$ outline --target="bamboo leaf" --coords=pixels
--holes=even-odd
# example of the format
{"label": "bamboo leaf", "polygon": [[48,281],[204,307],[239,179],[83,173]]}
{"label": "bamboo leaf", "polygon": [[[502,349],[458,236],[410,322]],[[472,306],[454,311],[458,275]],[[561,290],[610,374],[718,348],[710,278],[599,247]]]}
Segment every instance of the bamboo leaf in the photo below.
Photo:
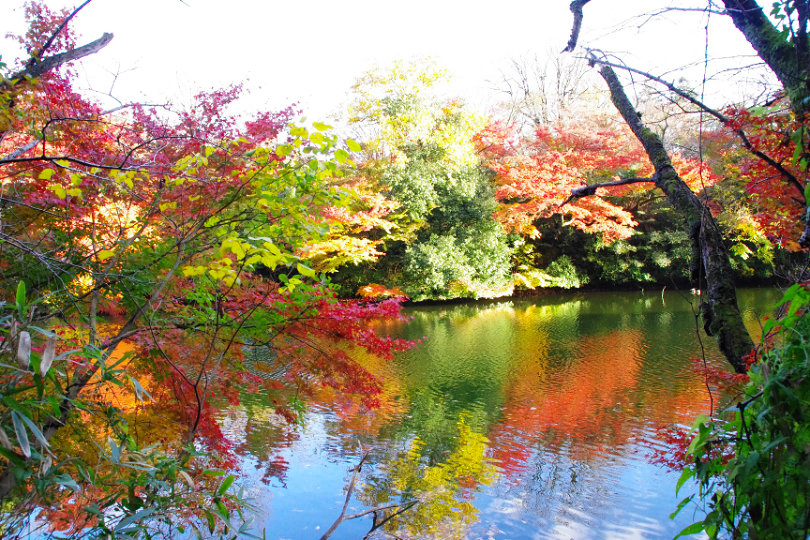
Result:
{"label": "bamboo leaf", "polygon": [[6,449],[11,450],[13,447],[8,437],[3,429],[0,429],[0,445],[1,445]]}
{"label": "bamboo leaf", "polygon": [[694,471],[689,468],[684,468],[684,469],[676,485],[676,495],[677,495],[684,483],[694,476]]}
{"label": "bamboo leaf", "polygon": [[115,442],[112,437],[108,437],[108,443],[110,447],[111,457],[112,462],[117,464],[120,460],[121,453],[121,449]]}
{"label": "bamboo leaf", "polygon": [[44,378],[50,368],[55,357],[56,347],[56,336],[54,335],[48,337],[41,361],[40,366],[40,373]]}
{"label": "bamboo leaf", "polygon": [[28,369],[30,363],[31,347],[31,340],[30,333],[26,331],[19,332],[18,342],[17,359],[19,365],[24,369]]}
{"label": "bamboo leaf", "polygon": [[230,475],[225,478],[220,486],[217,491],[217,495],[221,496],[226,492],[228,488],[232,485],[235,479],[233,475]]}
{"label": "bamboo leaf", "polygon": [[24,281],[19,281],[16,294],[16,304],[21,316],[22,316],[26,303],[26,286]]}
{"label": "bamboo leaf", "polygon": [[21,419],[22,416],[16,411],[12,411],[11,414],[12,420],[17,438],[23,455],[27,458],[31,457],[30,443],[23,423]]}
{"label": "bamboo leaf", "polygon": [[118,523],[114,529],[115,532],[120,533],[127,527],[148,516],[154,513],[154,509],[150,507],[147,507],[140,510],[134,514],[123,519]]}
{"label": "bamboo leaf", "polygon": [[134,377],[128,376],[138,399],[142,402],[146,402],[143,398],[144,395],[149,398],[150,401],[154,401],[154,398],[150,394]]}
{"label": "bamboo leaf", "polygon": [[23,422],[42,446],[44,448],[48,448],[49,445],[47,440],[39,428],[27,415],[18,413],[20,417]]}
{"label": "bamboo leaf", "polygon": [[686,535],[696,534],[704,530],[705,526],[704,526],[703,522],[697,522],[688,526],[681,531],[675,538],[676,539]]}

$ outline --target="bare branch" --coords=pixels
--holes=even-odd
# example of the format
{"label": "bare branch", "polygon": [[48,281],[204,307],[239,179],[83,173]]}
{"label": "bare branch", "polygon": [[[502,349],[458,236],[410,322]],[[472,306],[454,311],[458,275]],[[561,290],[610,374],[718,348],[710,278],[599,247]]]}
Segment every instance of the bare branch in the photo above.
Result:
{"label": "bare branch", "polygon": [[29,151],[38,145],[43,139],[35,139],[13,151],[3,158],[0,158],[4,162],[15,159]]}
{"label": "bare branch", "polygon": [[161,108],[165,110],[170,111],[169,104],[165,103],[127,103],[116,106],[110,109],[105,110],[98,114],[102,116],[114,113],[128,108],[139,107],[146,107]]}
{"label": "bare branch", "polygon": [[[662,85],[672,92],[686,100],[705,112],[711,115],[728,127],[731,123],[730,119],[719,111],[710,107],[698,99],[691,93],[680,88],[658,77],[646,72],[624,65],[617,64],[597,58],[591,54],[590,61],[600,65],[624,70],[631,73],[637,74]],[[792,185],[803,195],[804,188],[801,182],[788,170],[780,163],[754,146],[743,129],[732,129],[743,145],[749,152],[763,161],[778,172],[786,181]]]}
{"label": "bare branch", "polygon": [[655,176],[648,178],[640,178],[636,177],[628,178],[624,178],[620,180],[584,186],[572,190],[570,196],[563,204],[567,204],[575,200],[580,198],[594,195],[597,189],[625,185],[629,185],[639,183],[655,183],[657,180]]}
{"label": "bare branch", "polygon": [[[373,522],[370,532],[363,538],[368,538],[375,530],[381,527],[389,520],[403,513],[418,504],[419,500],[412,500],[402,503],[383,505],[372,508],[353,514],[347,516],[346,512],[356,483],[357,475],[361,470],[364,461],[368,458],[369,452],[361,449],[361,459],[357,466],[352,469],[353,473],[348,487],[345,501],[340,515],[327,531],[322,536],[319,540],[327,540],[334,532],[343,521],[359,518],[372,513],[374,517]],[[394,509],[398,510],[378,521],[378,513]]]}
{"label": "bare branch", "polygon": [[104,33],[100,38],[83,46],[72,49],[68,51],[51,56],[36,63],[27,65],[24,69],[11,76],[11,80],[22,80],[26,78],[36,78],[66,63],[77,60],[95,53],[105,47],[113,38],[113,34],[109,33]]}
{"label": "bare branch", "polygon": [[353,472],[352,477],[348,486],[345,501],[341,513],[335,521],[330,527],[322,536],[319,540],[327,540],[342,522],[346,519],[345,515],[352,495],[353,493],[358,474],[361,470],[363,464],[369,455],[368,451],[362,451],[361,458],[357,466],[352,469]]}
{"label": "bare branch", "polygon": [[638,24],[637,28],[640,28],[644,26],[653,19],[659,16],[672,12],[686,12],[722,15],[727,15],[728,13],[724,10],[712,9],[711,4],[705,8],[675,7],[665,7],[652,12],[639,15],[635,18],[645,18],[642,22]]}
{"label": "bare branch", "polygon": [[570,9],[574,16],[571,34],[566,47],[562,52],[572,52],[576,47],[581,29],[583,17],[583,7],[591,0],[573,0],[570,5]]}

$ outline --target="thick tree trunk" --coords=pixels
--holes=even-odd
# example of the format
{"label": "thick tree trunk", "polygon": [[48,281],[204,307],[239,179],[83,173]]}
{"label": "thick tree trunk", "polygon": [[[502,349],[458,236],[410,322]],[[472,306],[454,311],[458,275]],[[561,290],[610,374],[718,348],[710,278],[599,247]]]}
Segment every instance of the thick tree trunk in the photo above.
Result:
{"label": "thick tree trunk", "polygon": [[706,332],[715,337],[722,352],[737,372],[742,373],[746,371],[746,362],[743,358],[755,347],[743,323],[737,303],[730,262],[720,231],[709,210],[678,175],[660,138],[643,124],[640,116],[628,99],[623,87],[612,68],[603,65],[599,71],[610,89],[612,101],[645,149],[655,169],[653,179],[657,187],[663,191],[672,205],[686,220],[689,226],[694,255],[699,255],[703,271],[697,286],[705,290],[705,299],[700,306]]}
{"label": "thick tree trunk", "polygon": [[769,67],[780,81],[795,113],[800,118],[810,110],[810,81],[808,77],[810,70],[810,53],[808,49],[806,30],[807,0],[795,0],[793,4],[797,11],[799,20],[795,45],[788,41],[787,36],[778,30],[772,23],[756,0],[723,0],[727,13],[737,28],[756,51],[759,56]]}
{"label": "thick tree trunk", "polygon": [[[810,110],[810,42],[808,42],[808,21],[810,17],[810,2],[806,0],[793,0],[790,5],[794,10],[796,18],[792,38],[775,27],[756,0],[723,0],[727,12],[738,29],[776,76],[782,85],[797,119],[801,122],[806,121]],[[804,248],[810,248],[810,200],[805,196],[806,209],[803,233],[797,242]],[[807,153],[810,141],[806,134],[801,142],[803,153]]]}

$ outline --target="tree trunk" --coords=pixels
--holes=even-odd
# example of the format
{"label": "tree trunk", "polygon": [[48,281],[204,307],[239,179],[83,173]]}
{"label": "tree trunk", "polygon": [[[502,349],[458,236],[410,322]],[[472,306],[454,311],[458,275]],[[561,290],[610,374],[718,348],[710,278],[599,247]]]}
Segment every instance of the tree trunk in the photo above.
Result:
{"label": "tree trunk", "polygon": [[[791,7],[795,10],[796,20],[792,37],[776,28],[755,0],[723,0],[727,12],[734,24],[776,76],[782,85],[798,122],[805,124],[810,110],[810,42],[808,42],[808,21],[810,17],[810,3],[806,0],[792,0]],[[810,199],[803,193],[806,208],[803,233],[797,242],[804,248],[810,248]],[[801,141],[802,153],[807,155],[810,143],[806,131]]]}
{"label": "tree trunk", "polygon": [[[644,147],[655,169],[653,179],[657,187],[663,191],[672,205],[687,221],[693,246],[693,256],[702,262],[702,275],[698,270],[693,277],[698,287],[705,291],[704,299],[701,303],[701,312],[706,332],[717,340],[720,349],[737,373],[745,373],[746,367],[745,356],[753,350],[754,344],[743,323],[737,303],[730,262],[720,231],[708,208],[701,201],[677,173],[660,138],[643,124],[640,116],[628,99],[621,83],[611,67],[603,65],[599,71],[609,88],[613,102],[628,125]],[[697,261],[692,262],[698,268]]]}
{"label": "tree trunk", "polygon": [[807,22],[806,18],[807,0],[796,0],[792,2],[798,14],[798,25],[795,45],[789,41],[787,36],[776,28],[755,0],[723,0],[727,13],[737,28],[756,51],[758,55],[769,67],[781,83],[796,115],[800,120],[810,109],[810,81],[807,76],[810,69],[810,53],[808,49],[806,30]]}

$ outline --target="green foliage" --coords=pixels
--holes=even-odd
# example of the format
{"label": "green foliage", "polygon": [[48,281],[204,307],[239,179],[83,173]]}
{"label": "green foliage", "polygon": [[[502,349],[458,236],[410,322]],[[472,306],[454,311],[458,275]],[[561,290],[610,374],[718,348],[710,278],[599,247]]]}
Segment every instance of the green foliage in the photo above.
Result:
{"label": "green foliage", "polygon": [[418,232],[416,241],[406,248],[403,260],[403,288],[414,300],[432,298],[449,298],[461,296],[496,297],[510,290],[509,274],[511,249],[506,233],[491,217],[495,204],[491,188],[479,169],[468,169],[456,175],[456,180],[451,189],[445,187],[440,190],[440,204],[433,209],[422,229]]}
{"label": "green foliage", "polygon": [[576,267],[571,259],[567,256],[563,255],[552,262],[546,269],[547,274],[549,277],[549,286],[565,288],[578,288],[588,283],[588,277],[582,274]]}
{"label": "green foliage", "polygon": [[[554,218],[537,220],[534,225],[540,232],[540,239],[525,239],[525,245],[517,251],[516,266],[521,278],[531,287],[562,286],[548,282],[546,274],[550,274],[549,265],[563,255],[568,257],[581,274],[588,276],[587,283],[597,286],[620,286],[656,284],[690,286],[691,242],[684,222],[665,202],[637,200],[629,197],[625,204],[634,208],[639,224],[631,238],[607,242],[597,235],[587,234],[561,225],[559,220]],[[741,210],[729,210],[721,215],[720,222],[729,246],[732,265],[738,279],[763,281],[773,278],[775,264],[782,261],[784,253],[771,244]]]}
{"label": "green foliage", "polygon": [[[750,381],[743,400],[729,409],[730,418],[726,420],[698,420],[697,433],[688,450],[695,461],[684,473],[683,479],[693,476],[699,481],[698,499],[707,507],[707,516],[683,533],[705,531],[712,539],[728,534],[735,538],[807,538],[810,531],[810,319],[806,314],[810,304],[810,290],[806,283],[792,286],[785,293],[782,304],[786,312],[780,319],[768,321],[764,329],[766,333],[773,330],[778,344],[766,346],[760,361],[750,369]],[[762,342],[767,343],[771,335]]]}
{"label": "green foliage", "polygon": [[500,225],[492,217],[496,204],[490,178],[480,165],[473,137],[484,125],[482,118],[467,111],[458,102],[443,100],[433,95],[433,89],[445,76],[433,64],[396,64],[389,72],[379,70],[368,72],[355,86],[355,101],[350,110],[354,123],[369,125],[375,136],[365,141],[365,147],[374,157],[361,166],[361,172],[375,181],[388,198],[398,204],[402,214],[394,219],[401,225],[396,237],[390,236],[385,243],[386,256],[379,262],[362,266],[359,274],[338,276],[337,280],[357,286],[372,282],[399,286],[414,300],[466,297],[491,297],[511,293],[510,268],[511,243]]}
{"label": "green foliage", "polygon": [[658,229],[647,232],[637,231],[629,240],[620,240],[611,244],[606,244],[597,238],[593,243],[593,251],[587,254],[587,259],[598,271],[598,282],[614,284],[679,283],[688,281],[689,260],[691,249],[687,233],[681,228],[675,228],[667,232]]}

